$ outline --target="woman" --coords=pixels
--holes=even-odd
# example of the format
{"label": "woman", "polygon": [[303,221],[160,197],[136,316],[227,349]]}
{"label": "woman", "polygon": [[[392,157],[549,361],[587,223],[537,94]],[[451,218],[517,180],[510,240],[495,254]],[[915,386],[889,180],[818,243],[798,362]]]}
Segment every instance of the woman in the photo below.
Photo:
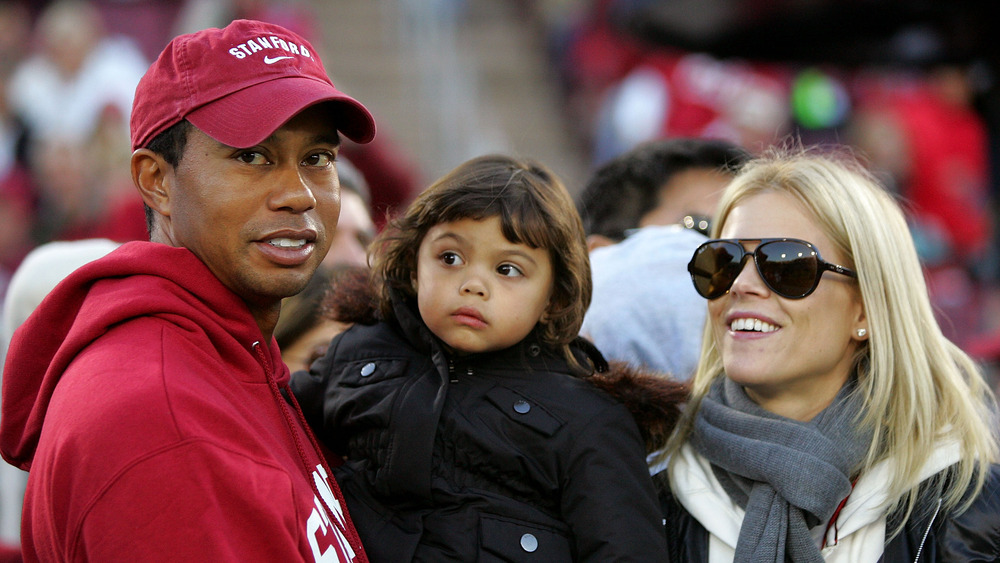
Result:
{"label": "woman", "polygon": [[993,397],[975,363],[942,335],[932,312],[918,259],[899,205],[854,161],[807,152],[774,151],[746,165],[724,193],[713,229],[714,238],[697,249],[688,267],[697,291],[708,300],[709,319],[689,406],[667,452],[670,458],[662,500],[670,535],[683,561],[995,561],[1000,543],[1000,472],[995,464],[998,444],[991,428]]}

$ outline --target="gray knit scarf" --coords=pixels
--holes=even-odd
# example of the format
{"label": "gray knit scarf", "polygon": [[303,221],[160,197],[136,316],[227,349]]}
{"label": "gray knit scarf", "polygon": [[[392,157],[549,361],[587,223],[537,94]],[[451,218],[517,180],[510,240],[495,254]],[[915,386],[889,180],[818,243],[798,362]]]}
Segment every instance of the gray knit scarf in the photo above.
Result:
{"label": "gray knit scarf", "polygon": [[855,418],[860,409],[861,397],[854,390],[853,377],[826,409],[809,422],[799,422],[766,411],[751,400],[740,385],[720,376],[703,400],[695,421],[691,444],[712,463],[714,473],[731,499],[746,510],[735,552],[735,561],[756,563],[823,562],[819,547],[809,532],[811,527],[828,522],[841,502],[852,490],[851,475],[865,455],[871,434],[856,430]]}

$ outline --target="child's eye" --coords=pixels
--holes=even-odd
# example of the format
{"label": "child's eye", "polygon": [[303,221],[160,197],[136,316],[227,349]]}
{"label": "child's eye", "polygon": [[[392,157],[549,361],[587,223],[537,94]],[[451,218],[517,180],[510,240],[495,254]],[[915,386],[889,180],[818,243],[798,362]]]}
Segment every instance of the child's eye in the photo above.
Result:
{"label": "child's eye", "polygon": [[457,253],[451,252],[445,252],[440,255],[440,259],[444,264],[453,266],[457,265],[461,265],[464,263],[461,257]]}
{"label": "child's eye", "polygon": [[518,277],[524,275],[522,271],[518,267],[511,264],[502,264],[497,268],[497,272],[503,276],[510,277]]}

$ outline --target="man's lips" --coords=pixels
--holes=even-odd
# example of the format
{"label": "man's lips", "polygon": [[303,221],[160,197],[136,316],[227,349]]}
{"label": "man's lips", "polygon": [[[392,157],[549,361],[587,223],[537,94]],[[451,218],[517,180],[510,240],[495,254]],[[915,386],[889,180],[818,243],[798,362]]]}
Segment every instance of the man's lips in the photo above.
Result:
{"label": "man's lips", "polygon": [[274,263],[284,266],[297,266],[306,262],[315,250],[316,232],[310,229],[305,230],[284,230],[272,232],[254,242],[261,253]]}

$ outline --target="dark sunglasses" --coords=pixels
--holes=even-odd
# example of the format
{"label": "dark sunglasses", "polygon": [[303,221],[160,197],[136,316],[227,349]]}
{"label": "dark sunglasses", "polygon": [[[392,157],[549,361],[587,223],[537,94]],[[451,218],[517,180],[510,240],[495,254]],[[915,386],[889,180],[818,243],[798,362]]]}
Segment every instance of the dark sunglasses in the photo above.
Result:
{"label": "dark sunglasses", "polygon": [[[741,272],[747,259],[752,255],[758,272],[767,287],[776,294],[789,299],[801,299],[811,294],[817,288],[824,271],[830,271],[854,278],[858,277],[855,272],[845,267],[829,263],[822,259],[818,250],[809,242],[797,239],[779,238],[758,239],[718,239],[705,242],[696,249],[688,267],[695,288],[701,296],[707,299],[715,299],[727,293]],[[743,248],[742,242],[760,242],[752,252],[748,252]]]}

